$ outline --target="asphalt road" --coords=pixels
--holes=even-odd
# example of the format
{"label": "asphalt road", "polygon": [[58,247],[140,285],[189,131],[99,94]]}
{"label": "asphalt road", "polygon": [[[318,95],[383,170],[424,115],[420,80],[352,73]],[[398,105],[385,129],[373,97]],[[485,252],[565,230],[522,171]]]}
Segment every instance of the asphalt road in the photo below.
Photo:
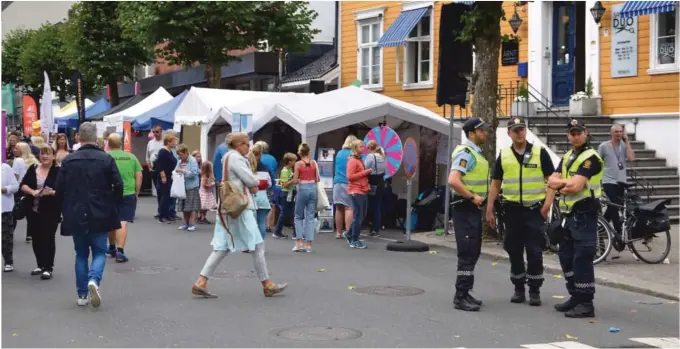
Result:
{"label": "asphalt road", "polygon": [[[253,271],[252,256],[240,253],[230,255],[217,270],[220,277],[211,280],[210,289],[221,296],[217,299],[193,299],[190,289],[210,251],[211,226],[200,226],[196,232],[177,231],[175,226],[159,224],[152,220],[155,199],[143,198],[138,213],[138,221],[131,225],[126,252],[131,262],[119,265],[109,259],[101,290],[103,302],[100,309],[77,306],[73,272],[74,256],[72,239],[58,236],[54,279],[45,282],[28,274],[36,266],[30,245],[24,243],[25,225],[21,222],[15,233],[15,272],[2,274],[2,347],[517,347],[528,344],[573,341],[596,347],[637,347],[630,337],[678,337],[678,303],[604,287],[596,288],[596,323],[586,319],[568,319],[553,310],[551,305],[563,301],[552,296],[566,296],[563,279],[547,275],[542,294],[544,305],[539,307],[510,303],[511,287],[507,262],[481,259],[477,267],[475,296],[486,303],[479,313],[466,313],[452,309],[452,288],[456,259],[451,250],[437,249],[437,254],[387,252],[384,240],[365,237],[368,250],[350,250],[343,240],[334,240],[331,234],[319,235],[312,253],[293,253],[291,241],[267,239],[267,260],[275,282],[289,282],[289,288],[279,297],[265,299]],[[421,289],[423,293],[411,296],[365,295],[356,292],[371,286],[400,286]],[[620,328],[620,333],[610,333],[610,327]]]}

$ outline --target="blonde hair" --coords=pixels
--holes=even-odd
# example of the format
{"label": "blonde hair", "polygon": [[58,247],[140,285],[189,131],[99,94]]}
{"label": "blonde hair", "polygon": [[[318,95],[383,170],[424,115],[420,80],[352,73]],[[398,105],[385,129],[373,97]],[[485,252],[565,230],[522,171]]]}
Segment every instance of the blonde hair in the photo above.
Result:
{"label": "blonde hair", "polygon": [[310,148],[308,144],[306,143],[301,143],[299,147],[298,148],[298,154],[300,157],[309,156],[310,150]]}
{"label": "blonde hair", "polygon": [[384,151],[380,148],[375,140],[372,140],[367,143],[366,147],[369,151],[370,152],[374,152],[384,157],[385,156]]}
{"label": "blonde hair", "polygon": [[30,147],[27,143],[23,142],[19,142],[16,146],[21,150],[21,158],[25,160],[24,161],[27,167],[29,167],[35,164],[38,164],[39,162],[35,156],[33,154],[30,149]]}
{"label": "blonde hair", "polygon": [[263,141],[258,141],[253,145],[258,146],[262,149],[262,153],[269,153],[269,147],[267,143]]}
{"label": "blonde hair", "polygon": [[68,140],[65,134],[61,134],[61,133],[57,135],[53,143],[53,148],[55,152],[55,154],[60,150],[58,144],[59,140],[63,138],[65,141],[65,149],[63,149],[68,151],[70,147],[69,146]]}
{"label": "blonde hair", "polygon": [[33,136],[32,138],[31,136],[31,141],[33,144],[35,146],[39,148],[40,148],[45,145],[45,143],[44,138],[43,138],[40,136]]}
{"label": "blonde hair", "polygon": [[360,158],[362,154],[358,152],[358,149],[360,145],[363,145],[363,141],[358,139],[357,139],[351,143],[351,155],[357,158]]}
{"label": "blonde hair", "polygon": [[257,165],[259,161],[256,156],[261,156],[263,153],[263,148],[261,142],[256,142],[253,147],[251,147],[249,152],[247,156],[249,162],[252,170],[255,174],[257,171]]}
{"label": "blonde hair", "polygon": [[163,144],[166,145],[170,144],[172,141],[172,140],[176,139],[176,135],[173,133],[167,132],[163,138]]}
{"label": "blonde hair", "polygon": [[241,132],[235,132],[237,133],[232,133],[228,134],[225,140],[226,146],[230,149],[234,149],[236,144],[237,143],[244,142],[248,142],[249,138],[247,133]]}
{"label": "blonde hair", "polygon": [[297,161],[297,157],[295,154],[288,152],[289,153],[285,153],[283,157],[283,164],[284,166],[289,164],[289,163]]}
{"label": "blonde hair", "polygon": [[116,133],[111,133],[108,137],[108,145],[110,149],[121,149],[122,145],[122,139],[120,135]]}
{"label": "blonde hair", "polygon": [[176,146],[176,150],[178,154],[180,153],[184,154],[188,154],[188,147],[184,144],[180,144]]}
{"label": "blonde hair", "polygon": [[201,163],[200,170],[201,176],[204,176],[208,178],[212,178],[214,177],[213,168],[213,164],[209,161],[206,160]]}
{"label": "blonde hair", "polygon": [[354,135],[351,135],[347,136],[343,144],[342,148],[345,149],[349,149],[351,148],[354,141],[358,140]]}

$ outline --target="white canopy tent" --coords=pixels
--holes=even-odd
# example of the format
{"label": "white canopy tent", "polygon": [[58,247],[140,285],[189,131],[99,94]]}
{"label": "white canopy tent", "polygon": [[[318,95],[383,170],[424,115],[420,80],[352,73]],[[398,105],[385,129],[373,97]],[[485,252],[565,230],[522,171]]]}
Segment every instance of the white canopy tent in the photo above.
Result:
{"label": "white canopy tent", "polygon": [[173,96],[162,87],[159,87],[156,91],[138,103],[126,109],[119,112],[104,116],[103,121],[112,126],[116,126],[124,121],[132,121],[137,117],[173,99]]}

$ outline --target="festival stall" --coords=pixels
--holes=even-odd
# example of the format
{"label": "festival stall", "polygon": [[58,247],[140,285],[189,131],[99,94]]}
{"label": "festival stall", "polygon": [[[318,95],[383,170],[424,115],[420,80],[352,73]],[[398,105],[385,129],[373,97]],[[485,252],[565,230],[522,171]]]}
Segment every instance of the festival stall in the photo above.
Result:
{"label": "festival stall", "polygon": [[[77,110],[75,112],[69,115],[61,116],[55,116],[53,120],[55,125],[58,125],[59,128],[64,129],[68,128],[75,129],[78,127],[79,116]],[[101,113],[106,111],[111,108],[109,102],[104,98],[103,98],[88,107],[86,105],[84,121],[90,121],[93,116]]]}
{"label": "festival stall", "polygon": [[149,131],[153,125],[160,124],[163,130],[164,130],[173,128],[174,120],[174,115],[178,107],[188,94],[188,90],[186,90],[177,96],[168,100],[137,116],[132,121],[132,128],[141,131]]}
{"label": "festival stall", "polygon": [[[58,110],[53,112],[53,118],[59,118],[63,117],[70,116],[75,113],[77,113],[77,105],[75,100],[74,100],[63,107]],[[85,107],[86,109],[90,107],[91,105],[95,103],[91,100],[86,98],[85,101]]]}
{"label": "festival stall", "polygon": [[146,98],[147,96],[139,94],[121,103],[102,113],[100,113],[91,117],[91,120],[97,120],[95,121],[103,120],[104,116],[113,114],[127,109],[137,104]]}
{"label": "festival stall", "polygon": [[123,121],[132,121],[134,120],[143,114],[150,111],[167,102],[173,100],[173,98],[163,87],[159,87],[156,91],[140,102],[122,111],[104,116],[103,119],[109,126],[114,126],[119,127]]}

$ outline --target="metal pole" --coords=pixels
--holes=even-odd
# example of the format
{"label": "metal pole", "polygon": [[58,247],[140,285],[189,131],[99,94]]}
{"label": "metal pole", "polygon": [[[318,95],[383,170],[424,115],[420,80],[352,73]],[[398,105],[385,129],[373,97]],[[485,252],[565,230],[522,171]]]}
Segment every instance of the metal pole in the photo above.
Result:
{"label": "metal pole", "polygon": [[[449,173],[451,166],[452,143],[454,134],[454,106],[452,105],[450,106],[449,129],[448,146],[447,163],[446,173]],[[449,235],[449,222],[450,212],[449,208],[450,204],[450,189],[448,183],[448,176],[446,176],[447,180],[446,181],[445,200],[444,235]]]}
{"label": "metal pole", "polygon": [[406,228],[406,237],[407,241],[410,241],[411,225],[411,215],[412,209],[411,205],[412,199],[412,181],[411,179],[407,179],[407,207]]}

